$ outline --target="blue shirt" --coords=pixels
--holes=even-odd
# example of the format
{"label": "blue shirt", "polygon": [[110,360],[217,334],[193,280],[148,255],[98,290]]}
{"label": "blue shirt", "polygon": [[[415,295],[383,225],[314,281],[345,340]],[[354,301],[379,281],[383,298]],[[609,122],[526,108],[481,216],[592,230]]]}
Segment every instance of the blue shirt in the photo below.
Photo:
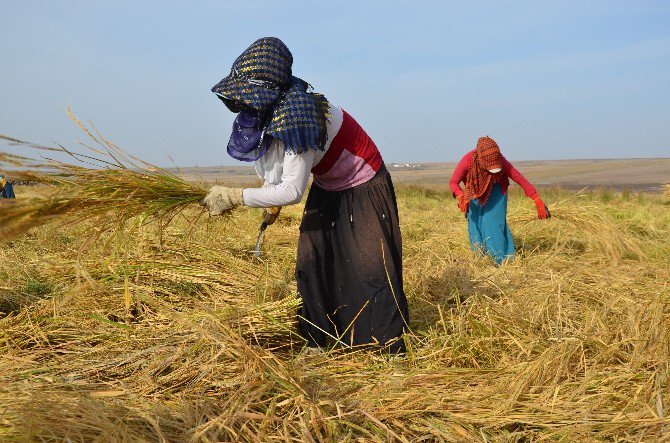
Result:
{"label": "blue shirt", "polygon": [[0,198],[9,198],[7,199],[15,198],[15,196],[12,185],[7,181],[4,188],[0,193]]}

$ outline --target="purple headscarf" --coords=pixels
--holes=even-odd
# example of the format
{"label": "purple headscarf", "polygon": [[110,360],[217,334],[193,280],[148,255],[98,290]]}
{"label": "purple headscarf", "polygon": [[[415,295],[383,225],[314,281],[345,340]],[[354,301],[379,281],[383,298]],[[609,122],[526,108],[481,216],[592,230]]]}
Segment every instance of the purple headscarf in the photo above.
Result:
{"label": "purple headscarf", "polygon": [[272,140],[271,136],[265,134],[264,128],[260,125],[258,113],[252,110],[245,109],[239,112],[233,124],[232,133],[227,147],[227,151],[230,156],[238,160],[249,162],[257,160],[265,154],[269,148]]}

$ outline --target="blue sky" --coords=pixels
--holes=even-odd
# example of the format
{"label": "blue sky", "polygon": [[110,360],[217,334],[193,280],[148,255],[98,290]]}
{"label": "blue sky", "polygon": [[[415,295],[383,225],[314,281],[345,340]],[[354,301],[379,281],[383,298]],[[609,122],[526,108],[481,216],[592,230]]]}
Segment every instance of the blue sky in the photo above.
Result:
{"label": "blue sky", "polygon": [[276,36],[284,40],[294,54],[294,72],[354,116],[373,138],[387,161],[456,161],[484,134],[495,138],[509,159],[670,157],[670,1],[404,1],[140,1],[55,1],[3,0],[0,48],[0,133],[39,142],[70,144],[83,136],[65,115],[69,105],[79,117],[93,122],[104,135],[129,151],[155,164],[170,165],[169,155],[181,166],[235,164],[224,152],[234,117],[209,89],[228,73],[233,59],[259,36]]}

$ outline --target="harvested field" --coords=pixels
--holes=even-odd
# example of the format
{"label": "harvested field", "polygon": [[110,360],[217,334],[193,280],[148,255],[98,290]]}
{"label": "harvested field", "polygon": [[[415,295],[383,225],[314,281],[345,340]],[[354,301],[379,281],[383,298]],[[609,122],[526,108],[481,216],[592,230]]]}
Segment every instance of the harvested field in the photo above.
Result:
{"label": "harvested field", "polygon": [[[338,348],[316,355],[304,354],[293,324],[297,307],[293,270],[301,206],[285,208],[279,221],[268,229],[260,260],[252,255],[261,212],[245,208],[226,218],[201,219],[194,225],[199,209],[188,210],[160,233],[153,223],[119,236],[105,233],[93,243],[85,241],[86,226],[60,226],[51,222],[0,248],[0,441],[657,441],[670,440],[670,212],[667,198],[660,194],[541,191],[553,214],[551,221],[536,221],[532,202],[512,191],[509,221],[517,243],[517,259],[499,268],[469,252],[465,223],[450,194],[416,186],[400,186],[399,199],[404,245],[405,286],[411,309],[411,330],[405,338],[410,352],[402,359]],[[16,187],[19,199],[49,192],[45,187]]]}

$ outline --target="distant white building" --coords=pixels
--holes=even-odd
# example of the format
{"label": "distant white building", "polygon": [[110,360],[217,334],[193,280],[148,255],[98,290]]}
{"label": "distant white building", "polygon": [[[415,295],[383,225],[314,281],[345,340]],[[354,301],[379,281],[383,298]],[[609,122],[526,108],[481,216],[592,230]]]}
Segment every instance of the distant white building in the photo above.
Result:
{"label": "distant white building", "polygon": [[418,169],[423,167],[421,166],[423,165],[419,164],[405,163],[401,164],[397,163],[391,163],[391,166],[394,168],[414,169]]}

